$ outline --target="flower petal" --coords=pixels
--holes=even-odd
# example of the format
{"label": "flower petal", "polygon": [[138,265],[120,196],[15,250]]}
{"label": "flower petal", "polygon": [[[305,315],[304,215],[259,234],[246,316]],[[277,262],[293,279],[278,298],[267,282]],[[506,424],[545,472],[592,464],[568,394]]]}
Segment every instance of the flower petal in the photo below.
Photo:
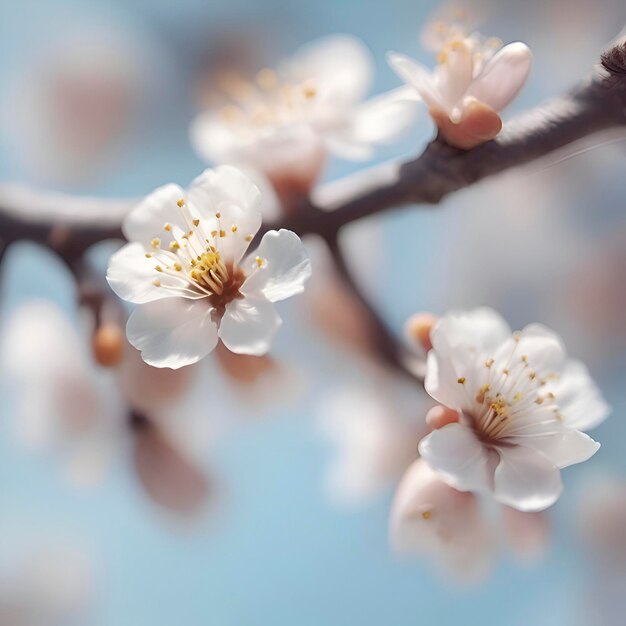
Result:
{"label": "flower petal", "polygon": [[259,291],[271,302],[283,300],[304,291],[304,284],[311,275],[311,263],[299,237],[291,231],[283,229],[277,231],[270,231],[264,235],[254,255],[263,259],[263,265],[259,268],[255,259],[248,259],[246,263],[251,269],[251,273],[241,289],[242,293],[251,295]]}
{"label": "flower petal", "polygon": [[454,311],[450,312],[440,319],[431,332],[431,338],[434,348],[439,352],[445,355],[465,349],[475,354],[492,354],[511,334],[510,328],[504,319],[493,309],[485,307],[469,311]]}
{"label": "flower petal", "polygon": [[127,325],[127,335],[130,343],[140,351],[145,362],[155,367],[167,367],[175,369],[197,362],[211,352],[217,343],[217,328],[211,317],[212,310],[206,300],[191,301],[180,298],[168,298],[168,299],[142,304],[135,309],[129,318]]}
{"label": "flower petal", "polygon": [[191,182],[187,194],[189,199],[201,213],[201,216],[213,216],[222,203],[236,206],[248,215],[249,222],[241,225],[247,231],[252,229],[255,224],[257,228],[250,234],[255,234],[260,225],[261,194],[256,185],[237,168],[225,165],[214,169],[207,169]]}
{"label": "flower petal", "polygon": [[[188,284],[183,276],[179,277],[162,272],[158,272],[155,268],[158,264],[154,258],[146,258],[144,246],[140,243],[129,243],[113,254],[109,261],[106,278],[113,291],[122,299],[130,303],[140,304],[171,297],[187,297],[194,298],[187,288]],[[196,297],[201,297],[199,293]]]}
{"label": "flower petal", "polygon": [[594,455],[601,445],[587,435],[575,429],[564,429],[562,434],[550,436],[523,439],[511,438],[514,442],[539,452],[551,461],[556,467],[561,468],[586,461]]}
{"label": "flower petal", "polygon": [[357,108],[351,115],[347,124],[343,127],[326,132],[325,137],[330,151],[340,156],[357,160],[370,158],[375,145],[390,142],[399,136],[416,119],[417,109],[415,101],[407,98],[406,94],[407,86],[378,96],[369,100]]}
{"label": "flower petal", "polygon": [[514,352],[521,358],[525,356],[529,367],[540,377],[558,374],[564,366],[566,354],[564,345],[559,335],[550,329],[540,324],[530,324],[502,344],[499,350],[493,355],[496,361],[506,363]]}
{"label": "flower petal", "polygon": [[433,556],[448,572],[465,578],[480,574],[485,564],[484,558],[490,556],[487,529],[476,496],[456,490],[443,482],[437,474],[430,469],[423,459],[418,459],[408,468],[399,485],[393,503],[390,521],[390,538],[394,549],[399,552]]}
{"label": "flower petal", "polygon": [[371,52],[360,40],[348,35],[341,34],[321,38],[305,45],[297,51],[285,68],[290,78],[300,81],[311,81],[318,92],[318,96],[338,106],[353,104],[363,99],[369,90],[373,78],[374,64]]}
{"label": "flower petal", "polygon": [[560,413],[564,416],[564,422],[566,426],[580,430],[588,430],[594,428],[606,418],[610,411],[610,407],[605,401],[590,375],[588,370],[582,362],[575,360],[569,360],[566,365],[558,381],[550,382],[546,385],[546,391],[555,393]]}
{"label": "flower petal", "polygon": [[402,80],[416,89],[419,95],[429,107],[444,107],[434,82],[434,78],[430,71],[424,66],[405,55],[392,52],[387,53],[387,60],[390,66]]}
{"label": "flower petal", "polygon": [[445,111],[450,113],[466,92],[472,81],[473,73],[473,58],[469,43],[461,41],[447,52],[445,61],[435,69],[435,84]]}
{"label": "flower petal", "polygon": [[196,211],[204,218],[214,223],[214,228],[221,233],[217,246],[222,257],[228,262],[238,264],[248,247],[250,242],[260,227],[262,219],[261,208],[261,194],[256,185],[238,169],[230,166],[223,166],[213,170],[207,169],[191,183],[187,195]]}
{"label": "flower petal", "polygon": [[467,95],[472,96],[499,112],[510,103],[522,88],[529,74],[532,62],[532,55],[529,48],[521,42],[515,42],[504,47],[490,59],[480,73],[474,80],[467,91]]}
{"label": "flower petal", "polygon": [[446,483],[455,488],[462,491],[478,491],[489,489],[488,468],[488,460],[485,448],[468,427],[458,423],[453,423],[434,431],[419,442],[419,451],[421,455],[431,468],[438,472]]}
{"label": "flower petal", "polygon": [[234,131],[234,127],[225,120],[221,111],[214,111],[210,110],[197,115],[190,125],[189,134],[191,144],[197,154],[203,159],[216,164],[237,161],[241,156],[241,152],[245,147],[245,142],[241,141],[240,136]]}
{"label": "flower petal", "polygon": [[525,447],[517,446],[503,447],[498,450],[501,459],[495,471],[494,478],[494,492],[497,500],[521,511],[538,511],[547,508],[557,500],[562,491],[562,484],[560,476],[560,470],[547,458],[540,453]]}
{"label": "flower petal", "polygon": [[458,374],[452,362],[448,359],[440,355],[435,350],[431,350],[427,356],[427,365],[424,386],[427,393],[434,399],[446,407],[460,412],[468,403],[468,399],[464,387],[457,382],[458,378]]}
{"label": "flower petal", "polygon": [[125,236],[129,241],[140,242],[147,246],[156,237],[160,238],[166,243],[172,240],[171,235],[164,230],[164,225],[168,223],[175,224],[179,222],[181,218],[177,201],[185,195],[183,191],[177,184],[168,184],[157,189],[149,195],[134,209],[127,215],[123,222],[122,229]]}
{"label": "flower petal", "polygon": [[282,322],[273,304],[262,295],[255,295],[237,299],[228,304],[219,329],[219,337],[228,349],[236,353],[260,356],[265,354],[269,351],[273,338]]}

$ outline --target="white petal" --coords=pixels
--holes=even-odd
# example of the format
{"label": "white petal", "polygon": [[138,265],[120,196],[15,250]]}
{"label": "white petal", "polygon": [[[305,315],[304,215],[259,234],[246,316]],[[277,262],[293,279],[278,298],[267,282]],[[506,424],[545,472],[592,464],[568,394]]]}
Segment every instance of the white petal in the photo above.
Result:
{"label": "white petal", "polygon": [[494,492],[497,500],[521,511],[538,511],[547,508],[557,500],[562,491],[562,484],[560,476],[560,470],[548,459],[540,453],[530,449],[519,446],[512,446],[499,448],[501,460],[495,471],[494,480]]}
{"label": "white petal", "polygon": [[374,62],[370,51],[360,40],[348,35],[333,35],[313,41],[300,48],[292,58],[286,69],[291,78],[301,81],[311,81],[317,90],[319,97],[334,103],[339,106],[353,104],[363,99],[369,90],[373,78]]}
{"label": "white petal", "polygon": [[564,422],[566,426],[580,430],[588,430],[594,428],[604,420],[610,411],[610,407],[604,400],[599,390],[592,379],[585,365],[578,360],[569,360],[558,381],[550,382],[546,385],[546,390],[555,393],[560,413],[564,416]]}
{"label": "white petal", "polygon": [[264,235],[259,246],[253,256],[263,259],[263,266],[259,268],[255,259],[247,259],[251,274],[241,288],[242,293],[252,295],[257,292],[261,292],[270,302],[280,301],[303,292],[305,282],[311,275],[311,263],[299,237],[291,231],[283,229],[279,231],[270,231]]}
{"label": "white petal", "polygon": [[417,111],[416,102],[405,98],[406,88],[401,88],[378,96],[366,102],[350,115],[348,123],[343,127],[326,133],[325,138],[331,151],[340,156],[356,160],[369,158],[373,152],[373,147],[378,144],[391,142],[409,127],[416,118]]}
{"label": "white petal", "polygon": [[177,184],[168,184],[157,189],[149,195],[134,209],[124,219],[122,229],[125,236],[129,241],[141,242],[148,247],[154,238],[160,238],[166,243],[171,240],[171,236],[163,229],[166,223],[176,224],[180,221],[181,217],[177,201],[185,195],[183,191]]}
{"label": "white petal", "polygon": [[266,354],[269,350],[273,339],[282,322],[272,303],[260,294],[253,297],[247,296],[241,299],[237,299],[227,305],[225,313],[220,323],[219,336],[227,348],[236,353],[260,356]]}
{"label": "white petal", "polygon": [[548,328],[540,324],[531,324],[502,344],[499,350],[493,355],[496,361],[506,363],[514,350],[521,357],[526,356],[529,367],[536,372],[539,377],[560,372],[564,365],[566,356],[565,348],[560,336]]}
{"label": "white petal", "polygon": [[593,456],[601,445],[580,431],[568,428],[563,430],[563,434],[543,437],[512,439],[520,445],[528,447],[541,453],[560,469],[573,464],[584,462]]}
{"label": "white petal", "polygon": [[462,491],[479,491],[489,488],[489,479],[487,474],[488,460],[485,448],[470,429],[460,423],[453,423],[434,431],[419,442],[419,451],[421,455],[431,468],[438,472],[449,485]]}
{"label": "white petal", "polygon": [[226,121],[220,111],[207,111],[197,116],[190,125],[190,141],[196,153],[203,159],[208,162],[217,164],[227,162],[237,161],[241,156],[241,152],[245,147],[245,142],[241,141],[241,136],[236,133],[232,125]]}
{"label": "white petal", "polygon": [[261,210],[261,194],[256,185],[238,169],[230,166],[223,166],[213,170],[207,169],[191,183],[188,192],[188,198],[199,214],[215,224],[210,228],[221,231],[222,235],[217,241],[217,247],[223,259],[236,265],[240,261],[248,247],[251,239],[257,232],[261,225],[262,217]]}
{"label": "white petal", "polygon": [[175,369],[197,362],[213,350],[217,342],[217,328],[211,317],[211,309],[206,299],[194,301],[177,298],[171,298],[140,305],[132,312],[127,324],[127,335],[131,344],[141,351],[143,360],[151,366]]}
{"label": "white petal", "polygon": [[154,267],[159,264],[153,258],[146,258],[144,246],[140,243],[129,243],[112,255],[109,261],[106,278],[113,291],[122,299],[132,303],[140,304],[171,297],[188,297],[193,295],[182,291],[189,285],[182,275],[179,277],[159,272]]}
{"label": "white petal", "polygon": [[213,216],[221,204],[232,205],[236,206],[248,215],[249,222],[241,225],[246,227],[245,230],[249,230],[256,224],[256,229],[252,234],[256,233],[260,225],[261,194],[255,184],[237,168],[230,166],[222,166],[213,170],[207,169],[192,181],[187,193],[188,199],[204,214]]}
{"label": "white petal", "polygon": [[484,307],[469,311],[452,311],[441,318],[431,332],[433,347],[439,352],[445,355],[465,349],[476,354],[491,354],[510,336],[511,332],[507,323],[497,312],[492,309]]}
{"label": "white petal", "polygon": [[387,60],[391,68],[408,84],[415,88],[420,96],[428,106],[441,108],[444,106],[440,96],[435,85],[433,76],[427,68],[407,56],[390,51],[387,55]]}
{"label": "white petal", "polygon": [[475,580],[483,577],[488,568],[492,552],[489,531],[476,496],[456,490],[446,484],[425,464],[423,459],[418,459],[409,468],[402,479],[395,496],[390,519],[390,538],[394,549],[400,552],[428,556],[434,559],[436,564],[443,568],[446,575],[465,580]]}
{"label": "white petal", "polygon": [[504,47],[490,59],[481,72],[474,80],[468,89],[466,95],[474,97],[499,112],[512,101],[524,85],[529,74],[532,62],[532,56],[528,47],[520,42],[515,42]]}
{"label": "white petal", "polygon": [[441,357],[435,350],[431,350],[427,356],[427,365],[424,386],[427,393],[434,399],[446,407],[456,410],[462,410],[468,403],[468,399],[464,387],[457,382],[459,375],[453,364],[449,359]]}
{"label": "white petal", "polygon": [[441,64],[436,68],[435,73],[436,87],[446,111],[451,112],[454,107],[461,99],[465,94],[472,81],[473,73],[473,60],[470,48],[467,43],[463,42],[458,46],[454,47],[447,53],[445,62]]}

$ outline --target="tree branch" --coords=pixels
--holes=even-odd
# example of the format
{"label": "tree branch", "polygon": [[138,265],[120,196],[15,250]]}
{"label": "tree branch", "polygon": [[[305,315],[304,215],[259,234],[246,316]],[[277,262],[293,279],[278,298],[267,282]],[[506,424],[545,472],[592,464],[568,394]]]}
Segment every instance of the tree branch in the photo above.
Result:
{"label": "tree branch", "polygon": [[[356,220],[390,209],[413,204],[436,204],[446,196],[490,176],[533,161],[567,145],[601,131],[626,127],[626,43],[622,41],[611,48],[602,56],[602,64],[595,69],[591,77],[570,92],[509,122],[496,139],[468,151],[453,148],[438,138],[431,142],[420,157],[400,165],[383,165],[321,189],[317,195],[324,198],[322,202],[306,206],[300,211],[264,225],[263,231],[286,227],[302,235],[311,233],[320,235],[329,241],[341,227]],[[101,200],[37,192],[9,185],[0,186],[0,236],[8,244],[20,239],[29,239],[51,247],[67,260],[77,258],[90,246],[105,239],[122,238],[121,225],[123,217],[135,204],[135,200]]]}

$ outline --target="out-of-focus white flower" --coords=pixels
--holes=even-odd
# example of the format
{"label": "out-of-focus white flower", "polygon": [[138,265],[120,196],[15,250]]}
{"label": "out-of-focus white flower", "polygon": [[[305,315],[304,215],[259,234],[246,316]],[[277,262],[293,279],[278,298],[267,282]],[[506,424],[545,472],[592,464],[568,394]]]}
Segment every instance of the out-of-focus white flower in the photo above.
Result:
{"label": "out-of-focus white flower", "polygon": [[84,623],[89,601],[93,592],[93,575],[92,566],[85,554],[64,546],[53,546],[28,555],[3,559],[3,565],[0,569],[0,623],[12,626],[67,626],[71,624]]}
{"label": "out-of-focus white flower", "polygon": [[579,530],[595,564],[607,573],[621,572],[622,576],[626,573],[626,482],[622,477],[598,475],[585,488],[580,499],[578,515]]}
{"label": "out-of-focus white flower", "polygon": [[431,333],[433,348],[428,355],[425,388],[436,401],[460,413],[460,421],[434,431],[420,442],[419,449],[423,458],[448,484],[462,491],[490,492],[500,502],[522,511],[542,510],[555,502],[562,490],[560,468],[587,460],[595,453],[600,445],[581,431],[594,427],[606,417],[609,409],[582,362],[568,360],[560,338],[547,328],[536,323],[513,335],[505,321],[491,309],[479,309],[469,312],[454,312],[442,317]]}
{"label": "out-of-focus white flower", "polygon": [[224,87],[231,102],[226,106],[202,113],[191,125],[191,140],[198,153],[212,163],[247,163],[260,169],[268,175],[280,192],[285,185],[293,187],[293,191],[306,192],[319,174],[328,151],[348,159],[368,159],[375,145],[390,141],[406,128],[413,118],[415,108],[405,99],[398,98],[396,93],[385,94],[363,102],[372,82],[373,64],[370,53],[360,41],[347,35],[335,35],[307,44],[276,70],[262,69],[253,83],[234,78]]}
{"label": "out-of-focus white flower", "polygon": [[133,444],[135,467],[145,491],[162,506],[182,514],[199,513],[207,498],[208,485],[202,464],[210,438],[204,407],[204,390],[201,397],[194,393],[195,368],[186,368],[175,371],[151,368],[144,363],[136,350],[127,344],[121,363],[113,367],[101,368],[95,364],[88,351],[89,341],[79,335],[59,309],[50,302],[33,301],[16,309],[8,321],[1,345],[2,376],[15,391],[17,429],[20,439],[38,451],[50,455],[61,464],[64,472],[72,482],[87,486],[101,479],[113,461]]}
{"label": "out-of-focus white flower", "polygon": [[[385,393],[387,387],[382,375],[375,386],[370,388],[352,387],[327,397],[319,406],[320,424],[323,434],[337,445],[337,453],[327,472],[327,486],[332,497],[340,503],[359,504],[371,499],[398,479],[417,455],[416,442],[426,429],[416,414],[412,419],[399,411],[390,394]],[[396,400],[403,405],[400,395]]]}
{"label": "out-of-focus white flower", "polygon": [[[474,130],[478,133],[485,132],[485,140],[492,138],[486,135],[493,130],[487,112],[497,113],[510,103],[524,85],[531,67],[531,52],[525,44],[516,42],[501,48],[501,42],[493,38],[485,39],[477,34],[468,34],[461,28],[455,25],[449,27],[440,22],[437,36],[432,42],[438,53],[438,65],[432,72],[409,57],[394,52],[388,53],[388,61],[393,70],[409,85],[415,89],[419,98],[425,102],[439,126],[446,130],[445,120],[449,119],[454,124],[459,124],[472,111],[482,111],[485,126],[477,125]],[[493,128],[496,135],[500,128]],[[497,116],[490,115],[496,121]]]}
{"label": "out-of-focus white flower", "polygon": [[38,178],[57,183],[79,183],[96,176],[113,162],[132,136],[141,104],[146,102],[148,87],[152,80],[142,51],[135,41],[117,31],[87,25],[80,33],[66,33],[61,40],[43,44],[43,49],[38,51],[35,64],[21,68],[15,89],[4,91],[12,96],[4,104],[6,133],[13,141],[16,154]]}
{"label": "out-of-focus white flower", "polygon": [[482,515],[477,497],[473,494],[459,491],[449,486],[421,458],[413,463],[404,476],[395,496],[390,521],[390,538],[393,548],[400,553],[422,555],[432,558],[445,574],[453,577],[472,580],[483,577],[490,566],[493,545],[490,541],[489,529]]}
{"label": "out-of-focus white flower", "polygon": [[281,322],[273,303],[302,292],[311,271],[310,262],[297,235],[288,230],[272,231],[265,234],[254,254],[244,258],[250,243],[261,226],[260,193],[254,184],[235,168],[224,166],[213,171],[207,170],[194,180],[187,193],[174,183],[160,188],[146,198],[124,221],[123,229],[129,243],[111,257],[107,275],[108,283],[122,299],[139,305],[130,316],[127,326],[128,341],[142,352],[143,359],[150,365],[175,369],[199,361],[214,349],[219,339],[233,352],[256,355],[266,354]]}
{"label": "out-of-focus white flower", "polygon": [[15,421],[18,437],[31,448],[50,454],[58,458],[70,480],[82,484],[90,484],[100,479],[114,456],[124,429],[124,414],[122,398],[115,391],[113,380],[107,376],[98,376],[78,335],[59,308],[48,302],[34,301],[20,307],[7,321],[2,343],[2,368],[4,377],[16,388],[17,417]]}

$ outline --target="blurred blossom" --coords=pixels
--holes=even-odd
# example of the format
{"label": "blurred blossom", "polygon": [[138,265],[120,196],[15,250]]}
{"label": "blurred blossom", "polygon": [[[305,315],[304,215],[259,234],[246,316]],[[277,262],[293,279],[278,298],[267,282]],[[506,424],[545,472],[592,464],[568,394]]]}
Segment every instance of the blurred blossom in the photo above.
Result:
{"label": "blurred blossom", "polygon": [[624,322],[624,310],[626,310],[626,282],[623,278],[626,274],[626,224],[622,224],[616,235],[608,240],[603,238],[601,242],[588,242],[589,253],[578,257],[578,261],[573,263],[571,273],[567,279],[564,296],[574,319],[596,340],[601,339],[607,350],[623,351],[626,346],[626,326]]}
{"label": "blurred blossom", "polygon": [[58,546],[43,549],[5,559],[0,566],[0,623],[7,626],[76,626],[85,623],[87,608],[93,592],[93,577],[92,566],[85,554],[75,549]]}
{"label": "blurred blossom", "polygon": [[474,494],[459,491],[444,483],[438,474],[431,469],[422,458],[413,463],[404,476],[395,497],[391,514],[390,531],[392,546],[400,553],[417,555],[432,559],[445,575],[462,580],[481,580],[487,573],[491,563],[493,545],[488,526],[481,512],[479,501]]}
{"label": "blurred blossom", "polygon": [[199,398],[192,393],[195,371],[189,368],[177,371],[156,370],[143,363],[137,351],[127,345],[121,363],[116,367],[100,368],[91,359],[86,338],[78,334],[56,306],[45,301],[33,301],[17,309],[7,322],[1,347],[2,367],[4,374],[14,387],[17,412],[15,419],[19,436],[25,443],[58,459],[67,477],[80,484],[90,484],[102,478],[106,469],[132,445],[138,475],[148,494],[161,505],[182,513],[197,513],[209,494],[209,486],[201,462],[209,442],[206,416]]}
{"label": "blurred blossom", "polygon": [[590,624],[601,626],[622,626],[626,610],[626,596],[623,592],[626,588],[626,482],[623,477],[599,474],[583,488],[579,501],[578,512],[578,528],[587,556],[587,562],[581,572],[584,576],[584,592],[579,596],[583,604],[578,606],[579,624],[583,626]]}
{"label": "blurred blossom", "polygon": [[547,328],[534,323],[513,335],[504,320],[491,309],[478,309],[474,311],[449,313],[438,322],[431,333],[433,348],[428,355],[425,388],[432,397],[443,405],[459,412],[461,420],[434,431],[420,442],[419,449],[423,458],[450,485],[460,490],[491,493],[497,501],[523,511],[535,511],[545,509],[557,500],[562,490],[560,469],[587,460],[600,446],[581,431],[599,425],[610,410],[581,362],[567,359],[561,339]]}
{"label": "blurred blossom", "polygon": [[261,169],[270,179],[283,200],[307,195],[322,169],[328,152],[350,159],[369,159],[372,155],[374,146],[392,140],[408,127],[414,116],[414,106],[390,92],[363,103],[373,81],[374,64],[369,51],[359,40],[346,35],[334,35],[315,41],[303,47],[276,70],[261,69],[253,83],[232,75],[218,85],[231,103],[202,113],[191,126],[191,139],[198,153],[212,163],[245,163]]}
{"label": "blurred blossom", "polygon": [[458,24],[447,25],[441,22],[434,27],[429,40],[437,51],[439,64],[433,72],[407,56],[389,52],[388,60],[392,68],[406,83],[415,89],[417,97],[427,105],[434,120],[448,143],[466,149],[495,137],[502,127],[498,113],[512,101],[526,82],[531,67],[531,52],[525,44],[518,42],[510,44],[501,49],[501,42],[493,38],[486,39],[475,33],[469,34]]}
{"label": "blurred blossom", "polygon": [[17,309],[6,322],[1,349],[2,367],[6,377],[18,391],[15,396],[17,411],[15,422],[19,438],[34,449],[56,456],[70,479],[79,483],[91,483],[100,479],[111,461],[120,452],[119,443],[125,433],[125,412],[122,398],[115,391],[115,381],[109,376],[101,376],[92,363],[86,347],[81,344],[81,338],[61,311],[54,304],[43,301],[33,301]]}
{"label": "blurred blossom", "polygon": [[381,369],[369,384],[363,386],[351,384],[337,392],[328,394],[320,403],[317,409],[321,431],[337,448],[327,474],[327,487],[330,494],[338,503],[350,505],[366,503],[398,480],[409,465],[418,456],[416,443],[425,432],[425,426],[418,410],[410,416],[404,407],[413,405],[418,393],[414,390],[410,394]]}
{"label": "blurred blossom", "polygon": [[272,406],[278,404],[284,406],[300,398],[307,384],[304,373],[299,363],[267,355],[261,356],[238,354],[232,352],[219,343],[214,352],[216,360],[227,383],[233,391],[233,404],[247,414],[252,412],[257,415],[261,407]]}
{"label": "blurred blossom", "polygon": [[578,514],[579,530],[594,565],[609,575],[621,573],[622,577],[626,580],[626,482],[623,478],[598,475],[583,491],[580,498]]}
{"label": "blurred blossom", "polygon": [[545,554],[550,538],[550,525],[548,516],[545,511],[527,512],[504,506],[502,513],[502,520],[507,543],[521,562],[532,564],[539,560]]}
{"label": "blurred blossom", "polygon": [[430,468],[424,459],[418,459],[407,470],[399,485],[395,496],[390,519],[390,538],[393,549],[401,555],[412,555],[434,561],[444,577],[467,582],[480,582],[492,570],[496,554],[508,548],[521,564],[533,564],[545,554],[549,539],[549,521],[546,512],[524,512],[508,507],[502,507],[502,511],[496,511],[475,494],[456,490],[444,482],[439,474]]}
{"label": "blurred blossom", "polygon": [[123,231],[129,242],[111,257],[107,274],[108,283],[120,298],[138,305],[128,319],[127,334],[130,342],[141,351],[144,361],[155,367],[178,368],[195,363],[213,351],[219,339],[233,352],[258,356],[266,354],[282,321],[273,303],[303,292],[304,284],[311,274],[310,262],[297,234],[284,229],[266,232],[254,253],[245,256],[251,242],[262,225],[260,190],[237,169],[226,165],[214,170],[207,170],[193,181],[186,193],[174,183],[157,189],[127,216],[123,224]]}
{"label": "blurred blossom", "polygon": [[9,100],[5,104],[5,130],[15,146],[15,152],[35,177],[56,184],[77,184],[98,176],[103,168],[111,167],[126,145],[139,120],[140,105],[145,104],[150,80],[147,74],[148,68],[136,43],[116,32],[83,25],[81,31],[72,31],[60,40],[54,40],[42,46],[30,66],[22,70]]}

